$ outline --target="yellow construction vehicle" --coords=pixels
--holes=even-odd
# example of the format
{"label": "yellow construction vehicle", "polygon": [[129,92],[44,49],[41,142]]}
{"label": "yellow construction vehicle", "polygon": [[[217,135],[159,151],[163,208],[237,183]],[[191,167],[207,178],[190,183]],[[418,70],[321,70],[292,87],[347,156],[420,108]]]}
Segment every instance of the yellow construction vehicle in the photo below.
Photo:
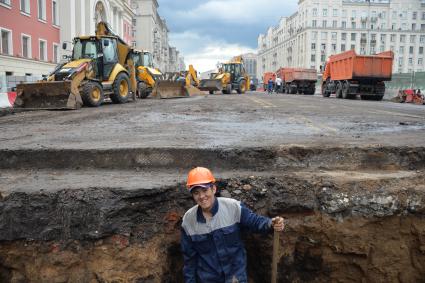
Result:
{"label": "yellow construction vehicle", "polygon": [[157,79],[154,89],[153,93],[153,97],[160,98],[173,98],[188,97],[196,95],[203,95],[202,91],[198,89],[199,81],[196,70],[194,69],[193,65],[189,65],[189,70],[181,72],[177,72],[165,73]]}
{"label": "yellow construction vehicle", "polygon": [[223,94],[230,94],[232,90],[236,90],[240,94],[245,93],[249,88],[250,84],[250,80],[248,75],[245,70],[242,57],[238,56],[233,58],[230,61],[219,66],[219,69],[218,73],[214,73],[210,79],[204,79],[200,81],[199,88],[200,90],[209,91],[210,94],[212,94],[216,91],[222,91]]}
{"label": "yellow construction vehicle", "polygon": [[[101,105],[105,97],[109,97],[113,103],[126,103],[129,99],[132,92],[135,96],[137,83],[135,76],[135,69],[133,61],[129,56],[131,49],[121,38],[113,33],[106,22],[101,22],[96,26],[96,36],[82,36],[74,38],[72,55],[68,58],[69,62],[58,65],[55,69],[45,80],[34,83],[19,84],[17,88],[18,96],[15,102],[16,106],[25,108],[46,109],[77,109],[83,105],[94,107]],[[63,48],[66,49],[66,43]]]}
{"label": "yellow construction vehicle", "polygon": [[137,92],[137,97],[144,99],[150,95],[155,85],[155,83],[162,74],[158,69],[154,68],[152,56],[151,52],[133,49],[130,56],[131,56],[135,66],[136,71],[137,89],[136,94]]}

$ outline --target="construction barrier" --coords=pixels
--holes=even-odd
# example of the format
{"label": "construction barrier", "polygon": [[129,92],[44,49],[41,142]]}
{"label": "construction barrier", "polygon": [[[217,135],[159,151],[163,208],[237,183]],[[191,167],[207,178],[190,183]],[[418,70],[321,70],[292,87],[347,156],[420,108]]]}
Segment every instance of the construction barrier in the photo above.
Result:
{"label": "construction barrier", "polygon": [[16,92],[8,92],[6,93],[0,93],[0,108],[12,108],[16,98],[17,94]]}

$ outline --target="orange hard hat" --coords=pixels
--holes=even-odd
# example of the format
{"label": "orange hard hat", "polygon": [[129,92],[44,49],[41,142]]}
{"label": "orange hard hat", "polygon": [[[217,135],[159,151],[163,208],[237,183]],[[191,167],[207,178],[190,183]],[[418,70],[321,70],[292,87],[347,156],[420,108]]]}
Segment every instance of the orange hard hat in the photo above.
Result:
{"label": "orange hard hat", "polygon": [[188,173],[187,182],[187,186],[189,190],[195,185],[212,183],[216,181],[212,173],[209,169],[202,167],[197,167],[193,169]]}

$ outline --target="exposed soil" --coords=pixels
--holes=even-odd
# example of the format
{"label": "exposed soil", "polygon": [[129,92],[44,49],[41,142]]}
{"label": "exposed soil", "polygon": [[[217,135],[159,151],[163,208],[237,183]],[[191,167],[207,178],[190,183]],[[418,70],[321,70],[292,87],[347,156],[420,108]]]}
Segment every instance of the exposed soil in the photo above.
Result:
{"label": "exposed soil", "polygon": [[[425,276],[425,178],[422,171],[357,173],[320,171],[320,172],[277,173],[274,177],[254,176],[243,178],[222,179],[218,182],[222,196],[230,196],[241,200],[258,213],[271,216],[282,215],[287,218],[287,227],[281,238],[281,249],[279,265],[279,282],[421,282]],[[12,193],[0,199],[0,241],[0,282],[182,282],[181,271],[182,259],[179,248],[179,231],[181,215],[194,204],[181,185],[163,188],[131,190],[108,189],[62,190],[54,192]],[[252,282],[267,282],[270,277],[272,235],[264,237],[246,234],[246,246],[248,251],[249,271]],[[354,177],[343,178],[344,174]]]}

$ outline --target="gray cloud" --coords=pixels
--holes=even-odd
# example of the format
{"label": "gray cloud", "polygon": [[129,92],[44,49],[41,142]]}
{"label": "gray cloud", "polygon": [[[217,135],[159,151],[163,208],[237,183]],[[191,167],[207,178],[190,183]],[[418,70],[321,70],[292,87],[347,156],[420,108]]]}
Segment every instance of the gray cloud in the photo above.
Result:
{"label": "gray cloud", "polygon": [[[160,6],[159,11],[161,17],[165,18],[170,31],[171,44],[176,46],[183,54],[187,58],[194,58],[193,55],[202,56],[202,51],[207,49],[211,50],[220,46],[230,52],[232,49],[252,50],[257,48],[257,38],[260,33],[265,33],[269,26],[276,25],[281,17],[291,15],[296,9],[298,0],[203,0],[187,0],[183,1],[173,0],[158,0]],[[233,56],[238,54],[232,54],[228,56]]]}

